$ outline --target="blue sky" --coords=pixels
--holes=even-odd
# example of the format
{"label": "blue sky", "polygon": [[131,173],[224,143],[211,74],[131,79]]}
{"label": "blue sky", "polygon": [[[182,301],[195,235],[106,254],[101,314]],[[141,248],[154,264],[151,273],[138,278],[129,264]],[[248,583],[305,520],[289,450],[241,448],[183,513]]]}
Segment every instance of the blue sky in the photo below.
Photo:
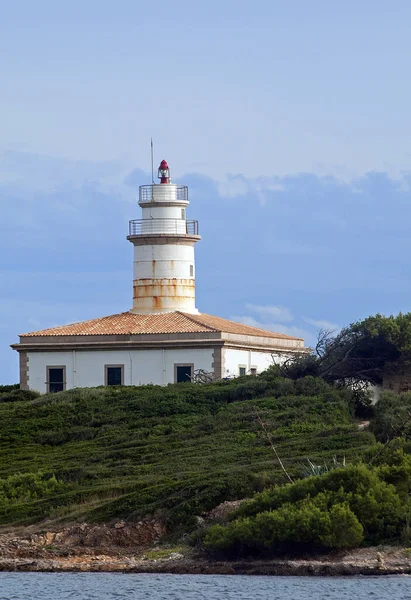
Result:
{"label": "blue sky", "polygon": [[190,218],[199,218],[203,239],[197,246],[197,305],[202,311],[298,335],[312,343],[320,325],[340,326],[378,311],[387,314],[410,310],[409,241],[411,162],[411,86],[409,74],[411,3],[399,0],[333,3],[323,0],[231,2],[144,4],[130,0],[69,2],[15,0],[0,7],[0,200],[4,211],[0,226],[0,383],[17,381],[17,355],[7,347],[21,332],[127,310],[131,304],[132,247],[125,239],[128,220],[140,216],[136,198],[138,185],[149,182],[150,137],[154,137],[156,160],[168,159],[175,180],[190,185]]}

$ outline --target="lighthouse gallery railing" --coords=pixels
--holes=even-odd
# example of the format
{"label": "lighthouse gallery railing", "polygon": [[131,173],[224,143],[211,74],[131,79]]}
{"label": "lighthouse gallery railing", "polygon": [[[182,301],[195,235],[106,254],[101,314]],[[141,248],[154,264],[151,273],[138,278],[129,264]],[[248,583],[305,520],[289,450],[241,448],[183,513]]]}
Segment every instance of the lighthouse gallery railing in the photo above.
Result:
{"label": "lighthouse gallery railing", "polygon": [[155,219],[143,219],[131,220],[129,223],[129,236],[140,235],[167,234],[178,234],[199,235],[198,220],[171,219],[157,218]]}
{"label": "lighthouse gallery railing", "polygon": [[[149,203],[153,202],[154,198],[154,188],[162,188],[161,184],[151,184],[147,185],[143,185],[139,187],[139,203]],[[183,185],[175,185],[171,188],[175,194],[174,200],[188,202],[188,187]]]}

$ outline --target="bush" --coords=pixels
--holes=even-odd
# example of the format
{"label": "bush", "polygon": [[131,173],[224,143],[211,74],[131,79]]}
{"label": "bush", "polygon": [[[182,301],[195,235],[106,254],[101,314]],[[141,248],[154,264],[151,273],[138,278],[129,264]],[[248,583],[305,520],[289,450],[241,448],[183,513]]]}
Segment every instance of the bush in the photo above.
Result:
{"label": "bush", "polygon": [[5,387],[9,387],[13,389],[2,391],[0,387],[0,402],[30,401],[36,399],[41,395],[37,392],[32,390],[25,390],[19,389],[13,386],[2,386]]}
{"label": "bush", "polygon": [[356,547],[360,545],[364,539],[363,528],[355,514],[352,511],[347,503],[335,504],[329,511],[330,524],[329,531],[320,537],[320,542],[324,547],[332,549],[338,549]]}
{"label": "bush", "polygon": [[295,552],[349,548],[357,546],[363,541],[363,528],[355,515],[346,503],[339,503],[327,509],[325,496],[316,500],[308,499],[299,505],[286,504],[275,511],[259,513],[255,518],[247,517],[241,518],[225,527],[217,525],[209,529],[205,536],[204,543],[205,548],[222,555],[233,557],[243,557],[249,555],[269,555],[287,552]]}
{"label": "bush", "polygon": [[391,392],[383,392],[374,409],[375,418],[371,424],[373,432],[377,439],[385,443],[388,438],[392,438],[400,432],[404,424],[409,424],[405,428],[406,433],[410,431],[411,425],[409,421],[409,416],[411,409],[411,392],[397,395]]}
{"label": "bush", "polygon": [[9,392],[13,390],[21,388],[19,384],[11,384],[9,385],[0,385],[0,394],[4,393],[5,392]]}
{"label": "bush", "polygon": [[204,540],[205,547],[218,552],[226,551],[230,556],[243,556],[247,554],[257,554],[355,547],[365,540],[372,543],[400,537],[408,507],[408,497],[402,501],[395,487],[380,479],[378,470],[371,470],[363,465],[351,466],[341,469],[337,469],[320,476],[313,477],[280,487],[272,488],[255,495],[253,499],[242,504],[232,516],[233,521],[225,527],[209,529]]}
{"label": "bush", "polygon": [[5,479],[0,479],[0,507],[19,502],[28,502],[42,498],[52,496],[67,489],[67,485],[58,481],[54,474],[45,473],[39,470],[37,473],[26,473],[13,475]]}

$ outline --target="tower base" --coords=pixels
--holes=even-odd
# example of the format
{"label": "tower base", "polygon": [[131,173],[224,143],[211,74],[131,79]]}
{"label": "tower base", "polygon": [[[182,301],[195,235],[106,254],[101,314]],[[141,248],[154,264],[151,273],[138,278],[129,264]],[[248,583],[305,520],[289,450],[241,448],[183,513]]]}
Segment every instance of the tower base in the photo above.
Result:
{"label": "tower base", "polygon": [[137,314],[148,314],[180,311],[185,313],[198,314],[198,311],[195,306],[195,280],[190,278],[186,279],[178,278],[163,278],[159,279],[138,279],[133,281],[133,305],[131,312]]}

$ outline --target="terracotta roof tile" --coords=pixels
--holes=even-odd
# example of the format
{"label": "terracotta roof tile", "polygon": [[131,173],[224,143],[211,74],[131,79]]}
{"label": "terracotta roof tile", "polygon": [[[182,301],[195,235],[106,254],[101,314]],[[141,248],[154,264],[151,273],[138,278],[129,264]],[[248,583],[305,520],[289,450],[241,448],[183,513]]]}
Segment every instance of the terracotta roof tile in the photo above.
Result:
{"label": "terracotta roof tile", "polygon": [[111,335],[132,334],[155,334],[209,332],[221,332],[252,336],[260,336],[281,339],[301,339],[245,325],[221,318],[205,314],[189,314],[176,311],[177,312],[150,314],[135,314],[131,312],[126,312],[72,324],[65,325],[24,334],[20,337],[45,336]]}
{"label": "terracotta roof tile", "polygon": [[227,333],[231,333],[241,335],[261,336],[280,339],[289,339],[300,340],[303,338],[298,338],[279,333],[274,332],[239,323],[218,317],[205,314],[199,314],[197,315],[188,315],[191,319],[210,327],[215,330]]}

